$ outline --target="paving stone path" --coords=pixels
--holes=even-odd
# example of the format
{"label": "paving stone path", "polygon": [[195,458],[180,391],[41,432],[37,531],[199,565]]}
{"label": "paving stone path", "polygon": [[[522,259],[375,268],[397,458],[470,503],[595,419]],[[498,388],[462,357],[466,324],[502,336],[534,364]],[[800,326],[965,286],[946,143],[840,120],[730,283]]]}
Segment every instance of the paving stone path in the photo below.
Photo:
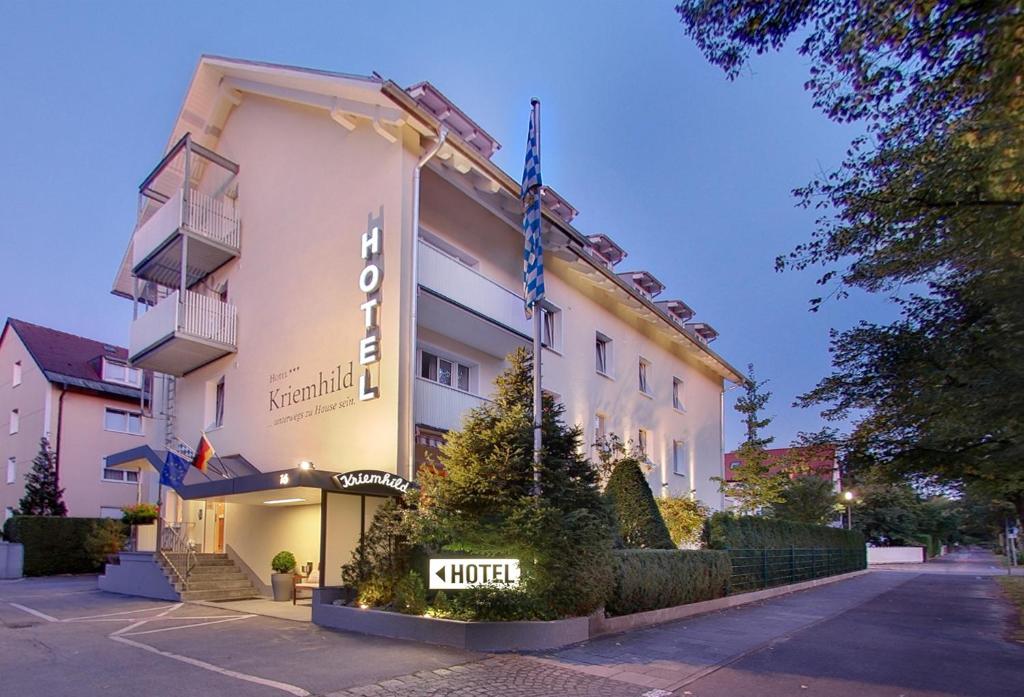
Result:
{"label": "paving stone path", "polygon": [[499,695],[506,697],[630,697],[667,695],[667,692],[651,691],[626,682],[604,678],[540,661],[528,656],[503,655],[490,657],[476,662],[402,676],[372,685],[353,688],[330,694],[326,697],[386,697],[390,696],[413,697],[492,697]]}

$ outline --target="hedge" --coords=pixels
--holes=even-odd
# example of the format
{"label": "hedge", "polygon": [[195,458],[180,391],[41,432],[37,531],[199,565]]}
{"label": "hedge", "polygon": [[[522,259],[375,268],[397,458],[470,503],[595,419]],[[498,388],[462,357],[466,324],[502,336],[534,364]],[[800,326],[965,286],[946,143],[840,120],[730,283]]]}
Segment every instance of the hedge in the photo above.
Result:
{"label": "hedge", "polygon": [[89,573],[101,570],[88,553],[86,542],[100,526],[109,525],[110,519],[37,516],[15,516],[6,521],[3,534],[7,540],[24,544],[24,575],[29,576],[41,576],[70,573]]}
{"label": "hedge", "polygon": [[806,549],[817,548],[843,550],[864,550],[865,542],[861,532],[757,516],[735,516],[727,512],[717,512],[708,519],[706,530],[707,546],[712,549],[787,549],[791,548]]}
{"label": "hedge", "polygon": [[605,608],[609,615],[621,615],[658,609],[718,598],[724,596],[731,571],[731,565],[728,553],[708,550],[677,550],[630,549],[613,551],[614,588]]}

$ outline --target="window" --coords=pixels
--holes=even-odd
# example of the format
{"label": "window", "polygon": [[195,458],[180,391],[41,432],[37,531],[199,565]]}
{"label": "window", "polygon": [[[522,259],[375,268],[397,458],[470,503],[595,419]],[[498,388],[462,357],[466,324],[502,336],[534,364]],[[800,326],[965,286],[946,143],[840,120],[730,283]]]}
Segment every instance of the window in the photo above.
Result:
{"label": "window", "polygon": [[226,279],[217,290],[217,296],[220,302],[227,303],[228,301],[228,282]]}
{"label": "window", "polygon": [[638,389],[643,393],[649,395],[651,394],[648,377],[650,367],[650,363],[641,357],[638,362]]}
{"label": "window", "polygon": [[4,519],[5,521],[13,517],[14,515],[14,510],[13,508],[9,506],[5,508]]}
{"label": "window", "polygon": [[673,471],[675,475],[685,476],[687,468],[686,457],[686,444],[684,441],[676,440],[673,443]]}
{"label": "window", "polygon": [[673,407],[678,410],[682,411],[685,410],[683,395],[684,389],[684,384],[683,380],[674,376],[672,386],[672,393]]}
{"label": "window", "polygon": [[225,397],[225,378],[222,376],[216,384],[214,398],[214,417],[211,425],[216,428],[223,426],[224,419]]}
{"label": "window", "polygon": [[470,393],[470,382],[471,370],[469,366],[450,359],[441,357],[423,349],[421,353],[421,368],[420,377]]}
{"label": "window", "polygon": [[646,461],[648,458],[648,446],[649,434],[646,429],[638,429],[637,448],[642,458]]}
{"label": "window", "polygon": [[99,516],[100,518],[121,519],[123,515],[121,508],[117,507],[113,507],[101,506]]}
{"label": "window", "polygon": [[561,351],[561,321],[562,315],[559,309],[549,304],[544,304],[541,309],[542,345],[550,349],[557,351]]}
{"label": "window", "polygon": [[22,380],[22,365],[21,361],[15,361],[13,365],[12,372],[12,386],[17,386],[21,384]]}
{"label": "window", "polygon": [[14,409],[10,412],[9,425],[9,434],[14,434],[18,433],[20,420],[19,415],[19,409]]}
{"label": "window", "polygon": [[104,429],[108,431],[139,435],[143,435],[142,413],[134,412],[118,409],[106,408],[104,418]]}
{"label": "window", "polygon": [[16,479],[16,457],[8,457],[6,469],[6,483],[10,485],[15,483]]}
{"label": "window", "polygon": [[124,470],[108,468],[104,466],[102,472],[102,480],[112,482],[137,483],[139,480],[139,472],[136,470]]}
{"label": "window", "polygon": [[129,368],[126,364],[103,358],[102,377],[103,381],[120,383],[136,387],[142,386],[142,370],[135,368]]}
{"label": "window", "polygon": [[604,414],[598,413],[595,417],[595,443],[601,442],[607,435],[607,418]]}
{"label": "window", "polygon": [[611,339],[601,333],[597,333],[595,345],[595,365],[597,372],[610,377],[611,375]]}

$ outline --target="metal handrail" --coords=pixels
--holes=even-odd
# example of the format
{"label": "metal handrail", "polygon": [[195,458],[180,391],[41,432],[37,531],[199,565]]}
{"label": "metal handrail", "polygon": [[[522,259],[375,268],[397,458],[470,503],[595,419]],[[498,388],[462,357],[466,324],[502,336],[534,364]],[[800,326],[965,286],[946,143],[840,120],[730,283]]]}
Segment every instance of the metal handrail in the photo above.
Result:
{"label": "metal handrail", "polygon": [[[197,559],[194,543],[183,532],[193,524],[182,524],[166,525],[161,528],[160,543],[160,552],[161,556],[182,584],[183,590],[188,590],[191,571],[195,567]],[[185,558],[183,570],[178,567],[168,553],[175,555],[184,554]]]}

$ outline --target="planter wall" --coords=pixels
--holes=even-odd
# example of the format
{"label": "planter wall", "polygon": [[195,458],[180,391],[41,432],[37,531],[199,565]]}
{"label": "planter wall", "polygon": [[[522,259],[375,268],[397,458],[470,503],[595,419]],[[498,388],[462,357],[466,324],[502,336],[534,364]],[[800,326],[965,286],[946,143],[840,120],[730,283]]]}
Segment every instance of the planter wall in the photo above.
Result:
{"label": "planter wall", "polygon": [[589,621],[586,617],[543,622],[468,622],[419,616],[331,604],[334,600],[342,597],[343,590],[339,588],[314,589],[312,616],[313,623],[330,628],[372,635],[411,640],[484,652],[527,651],[552,649],[587,640],[589,636]]}

